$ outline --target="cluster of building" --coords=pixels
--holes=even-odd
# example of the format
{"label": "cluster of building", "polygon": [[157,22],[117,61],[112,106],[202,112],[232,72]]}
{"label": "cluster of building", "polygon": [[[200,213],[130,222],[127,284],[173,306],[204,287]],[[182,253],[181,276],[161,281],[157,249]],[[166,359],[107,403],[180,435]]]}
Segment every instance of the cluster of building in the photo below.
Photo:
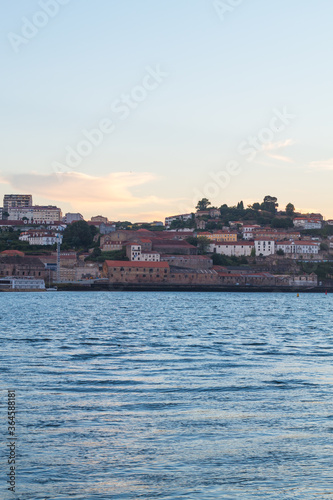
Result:
{"label": "cluster of building", "polygon": [[250,255],[252,250],[256,250],[258,254],[267,255],[275,252],[275,240],[261,240],[255,241],[237,240],[237,231],[219,231],[200,233],[193,231],[166,231],[157,233],[147,230],[141,229],[137,231],[117,230],[110,234],[101,237],[101,251],[119,250],[125,247],[128,261],[106,260],[103,265],[102,277],[107,278],[109,282],[117,284],[124,283],[140,284],[149,283],[163,283],[183,285],[224,285],[289,286],[303,285],[314,286],[318,283],[316,274],[299,276],[291,275],[276,275],[266,272],[257,272],[253,269],[242,267],[232,271],[226,267],[213,265],[212,255],[198,255],[198,248],[185,240],[190,236],[199,236],[203,235],[210,240],[209,253],[223,253],[227,255]]}
{"label": "cluster of building", "polygon": [[[293,260],[322,257],[321,238],[304,234],[303,230],[323,228],[323,224],[333,224],[333,221],[324,221],[320,213],[307,216],[295,216],[292,229],[280,229],[260,226],[254,222],[230,221],[228,226],[222,226],[220,210],[213,208],[190,213],[167,217],[162,230],[134,229],[119,229],[119,225],[100,215],[91,218],[88,222],[99,230],[94,242],[99,241],[100,251],[105,252],[125,250],[126,260],[106,260],[102,263],[85,260],[91,253],[64,252],[50,252],[34,257],[27,257],[21,252],[10,250],[0,254],[0,278],[8,281],[12,277],[23,279],[74,282],[84,280],[105,280],[110,283],[151,283],[165,283],[178,285],[289,286],[316,286],[317,275],[291,272],[285,275],[259,271],[254,266],[233,268],[213,265],[214,253],[231,257],[279,258],[288,257]],[[32,195],[4,195],[3,208],[0,212],[0,227],[12,227],[21,231],[19,239],[32,245],[47,246],[62,242],[62,234],[67,225],[84,219],[80,213],[66,213],[64,217],[59,207],[33,205]],[[175,221],[183,223],[191,222],[193,228],[171,229]],[[207,231],[207,220],[223,228]],[[157,229],[164,224],[156,220],[151,226]],[[199,255],[199,242],[204,246],[204,255]]]}

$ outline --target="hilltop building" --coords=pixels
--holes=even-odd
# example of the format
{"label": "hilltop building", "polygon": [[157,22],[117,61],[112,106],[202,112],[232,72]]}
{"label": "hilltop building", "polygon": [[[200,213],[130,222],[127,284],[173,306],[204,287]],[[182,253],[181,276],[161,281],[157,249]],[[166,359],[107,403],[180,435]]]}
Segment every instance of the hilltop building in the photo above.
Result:
{"label": "hilltop building", "polygon": [[14,208],[31,207],[32,205],[32,195],[28,194],[5,194],[3,200],[3,211],[5,212],[9,212],[9,209]]}

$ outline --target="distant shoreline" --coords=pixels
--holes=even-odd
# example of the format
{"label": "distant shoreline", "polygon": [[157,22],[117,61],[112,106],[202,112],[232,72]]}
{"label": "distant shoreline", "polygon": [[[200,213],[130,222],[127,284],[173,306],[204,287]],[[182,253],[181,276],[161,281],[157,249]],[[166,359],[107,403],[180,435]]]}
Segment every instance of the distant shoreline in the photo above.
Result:
{"label": "distant shoreline", "polygon": [[84,292],[89,291],[101,291],[126,292],[130,291],[137,292],[214,292],[260,293],[261,292],[270,293],[274,292],[279,293],[326,293],[333,293],[333,287],[314,286],[310,287],[262,286],[240,286],[234,285],[226,286],[210,285],[206,286],[202,285],[198,285],[150,284],[110,284],[112,283],[98,284],[90,283],[81,285],[66,283],[57,284],[58,291],[80,291]]}

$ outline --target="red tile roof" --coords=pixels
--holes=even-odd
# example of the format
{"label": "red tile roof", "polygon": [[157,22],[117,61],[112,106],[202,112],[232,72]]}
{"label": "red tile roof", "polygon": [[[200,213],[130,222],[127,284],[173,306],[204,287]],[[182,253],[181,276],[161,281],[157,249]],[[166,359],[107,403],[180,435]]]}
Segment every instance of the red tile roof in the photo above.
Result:
{"label": "red tile roof", "polygon": [[25,256],[24,252],[23,252],[16,250],[5,250],[1,252],[1,255],[14,256],[19,256],[23,257]]}
{"label": "red tile roof", "polygon": [[168,269],[170,265],[166,262],[159,262],[137,261],[120,261],[106,260],[105,263],[108,267],[127,267],[127,268],[131,267],[152,268],[163,268]]}
{"label": "red tile roof", "polygon": [[220,246],[254,246],[254,243],[250,241],[240,240],[242,241],[228,241],[215,241],[211,243]]}

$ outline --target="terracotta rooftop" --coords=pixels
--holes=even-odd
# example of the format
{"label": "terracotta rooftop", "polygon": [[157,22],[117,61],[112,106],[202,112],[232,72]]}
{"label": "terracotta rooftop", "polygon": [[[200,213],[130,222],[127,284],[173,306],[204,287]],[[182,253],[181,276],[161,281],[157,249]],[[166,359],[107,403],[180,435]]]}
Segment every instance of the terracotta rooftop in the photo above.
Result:
{"label": "terracotta rooftop", "polygon": [[134,267],[140,268],[138,267],[145,268],[163,268],[168,269],[170,265],[166,262],[158,262],[136,261],[120,261],[106,260],[105,263],[108,267],[117,267],[136,268]]}
{"label": "terracotta rooftop", "polygon": [[0,255],[9,256],[17,256],[24,257],[25,255],[25,253],[17,250],[3,250]]}
{"label": "terracotta rooftop", "polygon": [[215,241],[211,243],[221,246],[254,246],[254,243],[250,241],[241,240],[242,241],[226,241],[220,242],[222,241]]}

